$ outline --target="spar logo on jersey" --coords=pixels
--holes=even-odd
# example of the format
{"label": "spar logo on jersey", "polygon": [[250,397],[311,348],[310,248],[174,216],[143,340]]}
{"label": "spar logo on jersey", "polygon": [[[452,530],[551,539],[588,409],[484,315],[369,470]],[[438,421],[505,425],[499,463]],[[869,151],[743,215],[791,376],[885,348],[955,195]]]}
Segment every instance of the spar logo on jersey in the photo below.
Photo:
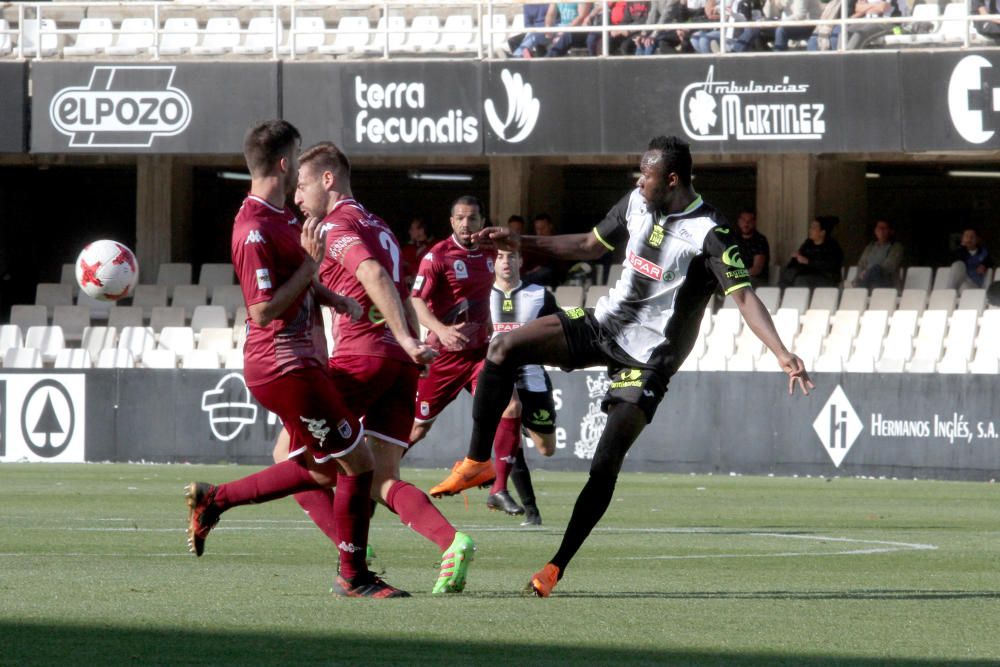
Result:
{"label": "spar logo on jersey", "polygon": [[520,327],[522,324],[515,322],[494,322],[493,326],[494,332],[499,333],[503,333],[512,331]]}
{"label": "spar logo on jersey", "polygon": [[963,57],[955,67],[950,78],[948,89],[948,106],[952,123],[963,139],[974,144],[981,144],[987,142],[994,136],[996,128],[1000,125],[1000,85],[996,86],[990,84],[995,83],[1000,84],[1000,78],[995,74],[991,63],[984,57],[977,55]]}
{"label": "spar logo on jersey", "polygon": [[629,265],[636,271],[654,280],[660,280],[664,275],[663,268],[657,264],[636,254],[629,249],[628,258]]}
{"label": "spar logo on jersey", "polygon": [[506,117],[502,120],[493,99],[485,99],[484,108],[485,116],[491,128],[500,140],[510,143],[519,143],[528,137],[536,126],[540,110],[540,101],[534,97],[531,83],[525,82],[520,73],[512,72],[506,68],[501,71],[501,79],[506,95]]}
{"label": "spar logo on jersey", "polygon": [[680,95],[680,114],[683,127],[687,135],[697,141],[735,140],[739,141],[784,140],[821,140],[826,132],[825,117],[825,105],[809,95],[809,84],[792,83],[787,75],[778,83],[763,84],[758,82],[714,81],[714,65],[709,67],[705,81],[689,84]]}
{"label": "spar logo on jersey", "polygon": [[839,468],[843,460],[863,430],[863,424],[840,385],[838,385],[832,393],[813,423],[813,428],[835,466]]}
{"label": "spar logo on jersey", "polygon": [[192,105],[186,93],[172,84],[175,73],[175,66],[95,66],[86,85],[63,88],[55,94],[49,106],[49,117],[56,130],[70,138],[69,147],[103,148],[150,147],[156,137],[174,136],[184,131],[189,125],[192,115]]}

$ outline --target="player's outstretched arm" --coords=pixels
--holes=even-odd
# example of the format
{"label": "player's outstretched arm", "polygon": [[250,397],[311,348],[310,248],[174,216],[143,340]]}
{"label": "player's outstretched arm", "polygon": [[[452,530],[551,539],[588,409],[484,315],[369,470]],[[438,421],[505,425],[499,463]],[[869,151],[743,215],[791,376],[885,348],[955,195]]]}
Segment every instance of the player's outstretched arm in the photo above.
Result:
{"label": "player's outstretched arm", "polygon": [[797,385],[806,396],[815,386],[809,377],[801,359],[787,350],[780,338],[769,313],[752,289],[744,288],[733,292],[732,296],[739,309],[744,320],[754,333],[777,358],[783,370],[788,374],[789,380],[788,390],[791,395]]}
{"label": "player's outstretched arm", "polygon": [[408,323],[406,313],[395,286],[385,269],[374,259],[367,259],[358,265],[355,274],[376,307],[381,314],[393,335],[410,357],[417,363],[428,363],[438,354],[430,347],[422,343],[414,337]]}
{"label": "player's outstretched arm", "polygon": [[475,242],[487,245],[492,245],[502,250],[515,250],[535,252],[560,259],[575,260],[590,260],[599,258],[607,251],[607,247],[602,244],[593,233],[569,234],[546,236],[522,236],[502,227],[486,227],[475,235]]}

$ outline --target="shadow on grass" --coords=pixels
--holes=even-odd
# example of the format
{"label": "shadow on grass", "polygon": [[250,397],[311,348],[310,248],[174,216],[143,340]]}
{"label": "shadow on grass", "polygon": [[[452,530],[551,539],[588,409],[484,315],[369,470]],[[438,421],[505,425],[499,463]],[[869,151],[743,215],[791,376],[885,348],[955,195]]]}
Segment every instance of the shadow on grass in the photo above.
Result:
{"label": "shadow on grass", "polygon": [[[827,656],[670,650],[657,651],[607,646],[576,646],[533,644],[498,638],[497,642],[442,641],[341,634],[334,629],[321,635],[314,634],[209,632],[100,626],[0,623],[0,664],[5,665],[151,665],[266,665],[339,664],[362,665],[511,665],[719,665],[743,667],[753,665],[787,665],[817,667],[840,665],[876,666],[937,665],[939,660],[892,659],[884,657],[862,658],[832,655]],[[952,661],[948,664],[987,665],[989,661]]]}

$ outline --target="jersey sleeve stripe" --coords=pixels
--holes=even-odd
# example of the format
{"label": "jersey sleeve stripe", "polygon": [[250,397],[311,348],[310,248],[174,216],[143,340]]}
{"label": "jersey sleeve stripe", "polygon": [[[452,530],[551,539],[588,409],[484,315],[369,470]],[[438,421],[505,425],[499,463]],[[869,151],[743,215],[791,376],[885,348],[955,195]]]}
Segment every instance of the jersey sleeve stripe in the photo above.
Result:
{"label": "jersey sleeve stripe", "polygon": [[724,295],[727,296],[734,292],[744,288],[751,287],[751,283],[747,282],[742,282],[744,283],[739,283],[731,286],[725,290]]}
{"label": "jersey sleeve stripe", "polygon": [[595,236],[600,243],[605,246],[608,250],[613,251],[615,247],[602,238],[596,227],[592,231]]}

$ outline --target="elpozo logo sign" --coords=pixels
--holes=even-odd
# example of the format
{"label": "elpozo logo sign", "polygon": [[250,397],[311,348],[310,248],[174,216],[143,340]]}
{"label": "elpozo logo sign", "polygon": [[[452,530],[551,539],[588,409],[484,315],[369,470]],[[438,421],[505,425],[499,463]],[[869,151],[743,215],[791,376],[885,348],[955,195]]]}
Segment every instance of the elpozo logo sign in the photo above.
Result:
{"label": "elpozo logo sign", "polygon": [[709,67],[705,80],[687,85],[680,96],[680,114],[684,132],[694,141],[714,141],[727,140],[750,141],[799,140],[815,141],[822,140],[826,132],[825,112],[826,105],[810,96],[810,84],[792,82],[787,75],[778,83],[714,81],[714,65]]}
{"label": "elpozo logo sign", "polygon": [[948,88],[948,108],[953,125],[963,139],[973,144],[982,144],[994,137],[995,130],[987,129],[987,125],[1000,126],[1000,85],[991,86],[991,78],[1000,83],[1000,77],[992,76],[992,63],[981,55],[970,55],[961,59],[952,71]]}
{"label": "elpozo logo sign", "polygon": [[189,125],[192,115],[192,104],[185,92],[172,84],[176,70],[175,66],[94,66],[88,85],[67,87],[56,92],[49,106],[49,117],[54,128],[70,138],[69,147],[103,148],[150,147],[156,137],[174,136],[184,131]]}

